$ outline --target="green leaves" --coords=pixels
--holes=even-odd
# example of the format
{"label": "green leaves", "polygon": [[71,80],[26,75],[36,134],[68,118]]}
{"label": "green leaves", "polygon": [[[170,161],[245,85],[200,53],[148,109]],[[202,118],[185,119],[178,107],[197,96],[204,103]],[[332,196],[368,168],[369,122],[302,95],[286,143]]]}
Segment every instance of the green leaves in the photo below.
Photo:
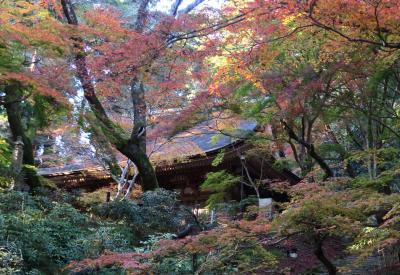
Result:
{"label": "green leaves", "polygon": [[273,95],[271,94],[266,95],[257,90],[255,86],[250,82],[247,82],[232,92],[232,98],[228,98],[227,101],[226,107],[233,112],[241,115],[246,118],[252,118],[263,124],[270,122],[273,115],[273,113],[265,109],[274,105],[275,100]]}
{"label": "green leaves", "polygon": [[9,166],[10,166],[11,162],[11,155],[12,157],[11,149],[8,143],[5,139],[0,138],[0,190],[4,189],[8,189],[11,185],[13,181],[12,176],[14,176]]}
{"label": "green leaves", "polygon": [[225,149],[221,149],[217,155],[214,159],[211,164],[212,166],[216,167],[221,163],[222,163],[224,157],[225,151]]}
{"label": "green leaves", "polygon": [[289,158],[280,158],[274,161],[273,167],[279,171],[282,171],[286,169],[290,170],[293,167],[295,167],[295,161]]}
{"label": "green leaves", "polygon": [[116,221],[125,223],[130,226],[132,232],[141,237],[162,232],[177,232],[183,221],[190,222],[192,217],[185,207],[177,207],[177,193],[163,189],[158,189],[156,190],[143,193],[140,197],[141,205],[129,200],[115,200],[111,202],[100,205],[93,210],[98,216]]}
{"label": "green leaves", "polygon": [[11,151],[9,145],[5,139],[0,138],[0,167],[9,165],[11,160]]}
{"label": "green leaves", "polygon": [[17,43],[13,43],[13,47],[9,48],[4,47],[0,47],[0,73],[3,73],[8,71],[12,71],[14,72],[19,71],[24,60],[23,54],[21,46]]}
{"label": "green leaves", "polygon": [[250,92],[254,90],[254,87],[252,83],[251,82],[247,82],[238,88],[233,92],[233,94],[236,99],[240,99],[244,97],[244,96],[248,96]]}
{"label": "green leaves", "polygon": [[[120,223],[105,221],[98,221],[80,212],[67,203],[61,202],[72,198],[62,198],[61,194],[55,195],[55,191],[48,191],[57,197],[58,202],[54,201],[55,198],[37,195],[33,196],[26,193],[16,192],[0,193],[0,261],[7,261],[7,268],[11,268],[11,259],[15,260],[15,268],[19,268],[18,259],[14,259],[13,251],[17,249],[23,260],[22,264],[25,272],[36,269],[45,274],[59,274],[64,266],[72,260],[80,260],[87,257],[97,256],[105,250],[126,251],[132,248],[132,228]],[[0,274],[3,267],[4,262],[0,262]],[[8,244],[13,244],[13,250],[9,249]],[[33,192],[40,192],[39,189]]]}
{"label": "green leaves", "polygon": [[207,201],[208,207],[212,208],[218,203],[222,202],[225,197],[227,191],[240,181],[240,177],[234,176],[230,174],[224,170],[221,171],[208,173],[205,180],[200,187],[201,191],[207,191],[212,193]]}
{"label": "green leaves", "polygon": [[240,179],[240,177],[234,176],[230,174],[224,170],[221,171],[208,173],[206,179],[201,186],[201,190],[203,191],[220,192],[225,191],[229,188],[235,185]]}
{"label": "green leaves", "polygon": [[[0,212],[0,216],[3,218],[4,222],[0,227],[1,236],[0,243],[11,241],[15,243],[22,253],[25,265],[31,268],[35,267],[52,273],[59,267],[73,259],[85,257],[89,247],[79,240],[88,235],[89,231],[87,231],[88,223],[88,219],[83,215],[69,205],[63,204],[48,205],[52,209],[47,209],[48,213],[41,209],[40,201],[33,199],[29,196],[15,196],[18,200],[13,211]],[[13,202],[7,201],[9,208]],[[3,195],[2,198],[7,200],[7,195]]]}

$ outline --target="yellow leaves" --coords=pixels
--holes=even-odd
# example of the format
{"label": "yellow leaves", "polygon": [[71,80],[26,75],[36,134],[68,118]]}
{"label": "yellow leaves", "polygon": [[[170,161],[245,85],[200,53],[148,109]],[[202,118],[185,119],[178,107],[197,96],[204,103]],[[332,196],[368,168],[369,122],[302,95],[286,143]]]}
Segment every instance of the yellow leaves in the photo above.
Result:
{"label": "yellow leaves", "polygon": [[38,11],[37,10],[36,17],[38,18],[42,19],[42,20],[46,18],[48,18],[49,14],[50,13],[46,10],[42,9]]}
{"label": "yellow leaves", "polygon": [[236,0],[232,1],[224,1],[224,5],[223,7],[225,12],[228,12],[235,15],[240,13],[242,9],[246,8],[251,1],[249,0]]}
{"label": "yellow leaves", "polygon": [[259,77],[259,75],[249,70],[247,70],[242,67],[238,67],[237,70],[238,73],[241,77],[249,82],[250,82],[259,90],[263,92],[267,92],[266,91],[263,86]]}
{"label": "yellow leaves", "polygon": [[289,15],[291,16],[288,16],[282,20],[283,25],[287,26],[288,25],[292,23],[296,18],[297,17],[293,15]]}
{"label": "yellow leaves", "polygon": [[207,57],[205,62],[211,66],[211,67],[216,69],[228,65],[228,58],[226,56],[222,56],[218,55],[220,56],[213,56]]}
{"label": "yellow leaves", "polygon": [[20,24],[22,23],[30,25],[34,24],[41,20],[49,19],[50,17],[49,11],[45,8],[38,4],[27,2],[29,1],[5,1],[4,3],[0,3],[1,14],[1,18],[6,22],[11,25],[16,24]]}
{"label": "yellow leaves", "polygon": [[15,3],[11,3],[14,1],[11,1],[7,6],[3,8],[4,12],[14,16],[16,20],[20,21],[23,20],[30,20],[32,16],[36,16],[37,11],[41,8],[40,7],[27,1],[16,1]]}
{"label": "yellow leaves", "polygon": [[261,74],[257,71],[253,71],[246,66],[243,62],[237,59],[233,58],[220,58],[220,57],[215,59],[218,61],[221,61],[221,65],[213,77],[212,82],[209,86],[209,93],[212,94],[221,96],[223,94],[222,92],[227,86],[231,85],[235,86],[239,82],[245,81],[251,83],[260,91],[267,94],[267,90],[263,87],[262,83]]}
{"label": "yellow leaves", "polygon": [[289,26],[293,24],[294,24],[298,25],[301,18],[307,15],[305,12],[299,12],[295,14],[291,14],[287,16],[282,19],[282,24],[285,26]]}
{"label": "yellow leaves", "polygon": [[[11,157],[11,152],[10,147],[7,141],[1,138],[0,139],[0,166],[5,166],[9,164]],[[2,179],[0,175],[0,182],[3,180],[4,182],[4,178]],[[2,119],[1,115],[0,118],[0,122],[3,122]]]}
{"label": "yellow leaves", "polygon": [[212,83],[209,86],[209,90],[210,94],[219,95],[221,94],[219,90],[221,84],[230,82],[232,79],[232,78],[229,74],[229,70],[226,70],[226,67],[223,67],[219,69],[214,76],[213,79]]}
{"label": "yellow leaves", "polygon": [[15,4],[16,7],[22,9],[20,10],[25,10],[27,12],[35,10],[35,5],[27,1],[16,1]]}

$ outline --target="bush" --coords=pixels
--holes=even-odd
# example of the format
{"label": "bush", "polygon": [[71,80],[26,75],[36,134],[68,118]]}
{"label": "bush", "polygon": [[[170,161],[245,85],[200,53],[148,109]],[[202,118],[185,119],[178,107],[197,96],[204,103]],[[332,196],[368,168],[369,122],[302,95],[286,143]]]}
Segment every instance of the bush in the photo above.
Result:
{"label": "bush", "polygon": [[1,215],[3,222],[0,228],[3,243],[9,241],[13,241],[21,251],[24,259],[24,264],[28,269],[33,268],[41,269],[45,268],[47,272],[56,270],[69,261],[73,259],[86,257],[88,246],[84,237],[88,235],[87,224],[87,218],[69,205],[63,204],[56,205],[46,213],[38,208],[31,207],[28,202],[28,206],[21,205],[21,209],[11,212],[2,212]]}
{"label": "bush", "polygon": [[[98,222],[79,212],[68,203],[53,201],[50,197],[38,196],[33,196],[26,193],[16,192],[9,192],[0,194],[0,237],[0,246],[4,246],[11,242],[22,255],[23,261],[23,269],[25,273],[36,269],[41,272],[55,274],[66,264],[73,260],[78,260],[101,254],[104,250],[125,251],[132,249],[131,245],[129,228],[122,225],[103,222]],[[3,257],[12,257],[12,253]],[[60,194],[55,197],[62,197]]]}
{"label": "bush", "polygon": [[92,247],[93,253],[90,254],[98,254],[104,251],[108,251],[123,252],[132,250],[132,244],[135,239],[129,227],[122,224],[115,224],[107,222],[99,222],[98,227],[90,229],[91,232],[89,240],[91,241],[93,248]]}
{"label": "bush", "polygon": [[23,260],[15,245],[11,243],[8,243],[8,244],[4,246],[0,246],[0,274],[22,274]]}
{"label": "bush", "polygon": [[95,208],[102,204],[106,201],[107,194],[110,190],[107,188],[102,188],[92,192],[79,191],[79,192],[76,196],[76,202],[80,207],[81,208],[86,209],[90,211],[94,208]]}
{"label": "bush", "polygon": [[152,271],[156,274],[245,274],[256,273],[259,271],[263,272],[267,270],[272,271],[277,264],[277,260],[276,256],[261,245],[258,239],[253,233],[248,232],[242,228],[240,223],[231,223],[228,220],[225,227],[218,227],[212,230],[203,232],[188,239],[174,240],[164,240],[155,245],[160,250],[155,250],[153,260]]}
{"label": "bush", "polygon": [[10,165],[11,161],[11,155],[12,155],[9,144],[8,143],[6,140],[0,137],[0,167],[6,167]]}
{"label": "bush", "polygon": [[5,167],[0,165],[0,191],[8,190],[14,182],[17,177],[8,167]]}
{"label": "bush", "polygon": [[123,221],[130,225],[137,235],[142,239],[150,235],[158,233],[175,233],[178,231],[188,223],[194,223],[193,216],[190,209],[178,205],[177,196],[174,192],[162,189],[159,189],[154,191],[149,191],[142,194],[140,198],[140,204],[129,200],[118,200],[102,204],[95,208],[94,211],[99,217],[107,218],[116,221]]}

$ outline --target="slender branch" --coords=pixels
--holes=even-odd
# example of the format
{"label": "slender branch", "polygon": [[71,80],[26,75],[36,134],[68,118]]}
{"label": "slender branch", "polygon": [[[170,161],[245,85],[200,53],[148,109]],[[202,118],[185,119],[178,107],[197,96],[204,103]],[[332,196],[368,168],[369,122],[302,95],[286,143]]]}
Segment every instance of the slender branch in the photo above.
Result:
{"label": "slender branch", "polygon": [[183,10],[177,11],[178,16],[180,15],[189,13],[199,5],[205,1],[206,0],[195,0],[187,6]]}
{"label": "slender branch", "polygon": [[170,12],[172,16],[176,17],[175,16],[177,15],[178,11],[178,10],[180,6],[183,1],[184,0],[175,0],[172,5],[171,8]]}
{"label": "slender branch", "polygon": [[400,49],[400,42],[387,42],[384,40],[378,42],[371,40],[363,38],[357,37],[355,38],[348,35],[344,33],[333,27],[327,25],[323,23],[314,17],[314,11],[317,5],[318,0],[314,0],[312,1],[311,1],[309,9],[308,16],[314,24],[316,26],[331,32],[335,33],[340,36],[351,42],[356,42],[365,43],[378,46],[380,47],[394,49]]}
{"label": "slender branch", "polygon": [[289,138],[293,139],[306,148],[309,155],[311,157],[315,160],[324,171],[325,173],[325,179],[329,178],[333,176],[333,172],[329,166],[315,151],[314,145],[311,143],[306,142],[304,139],[300,138],[299,137],[287,123],[283,120],[281,120],[282,125],[283,124],[285,129],[289,136]]}

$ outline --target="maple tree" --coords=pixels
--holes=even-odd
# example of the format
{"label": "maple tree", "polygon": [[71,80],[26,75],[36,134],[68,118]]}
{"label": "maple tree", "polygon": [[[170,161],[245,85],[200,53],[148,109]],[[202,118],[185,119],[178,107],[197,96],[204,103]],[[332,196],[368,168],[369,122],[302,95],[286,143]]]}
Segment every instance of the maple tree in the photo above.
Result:
{"label": "maple tree", "polygon": [[[80,37],[75,34],[70,36],[75,46],[75,61],[77,72],[83,88],[85,97],[92,109],[97,121],[108,140],[123,154],[133,161],[138,168],[144,190],[150,190],[158,186],[153,168],[146,154],[146,138],[148,98],[166,98],[176,95],[176,91],[185,88],[186,81],[182,78],[186,75],[182,62],[179,58],[191,59],[185,56],[188,52],[183,49],[178,49],[181,53],[181,57],[169,57],[170,34],[183,28],[179,24],[179,18],[173,18],[189,12],[202,1],[193,2],[193,5],[178,14],[179,1],[173,4],[172,14],[161,20],[152,31],[145,30],[150,21],[149,8],[149,1],[141,1],[132,29],[124,28],[121,22],[111,10],[97,10],[85,13],[85,25],[79,25],[72,3],[68,1],[61,1],[62,8],[67,22],[75,28],[75,32],[80,29],[92,31],[88,37]],[[118,93],[122,85],[129,86],[133,110],[134,125],[129,138],[124,137],[120,129],[109,117],[97,94],[103,94]],[[170,64],[161,69],[157,68],[161,75],[157,76],[156,68],[160,62],[170,62]],[[93,48],[92,52],[96,54],[85,53],[85,43]],[[89,39],[95,39],[96,43],[85,42]],[[158,88],[152,92],[154,86],[161,86],[161,92]],[[146,87],[150,87],[150,91],[145,93]],[[161,101],[157,99],[156,103]]]}
{"label": "maple tree", "polygon": [[[39,113],[44,110],[46,101],[55,105],[53,109],[48,108],[49,115],[55,112],[64,104],[55,75],[62,71],[62,66],[58,66],[57,62],[50,63],[46,61],[41,62],[41,58],[52,60],[61,58],[68,47],[62,33],[63,28],[46,9],[34,3],[23,1],[3,1],[0,5],[1,9],[0,30],[1,39],[0,44],[0,82],[3,92],[1,96],[0,104],[5,107],[12,136],[14,141],[21,139],[24,145],[23,152],[23,163],[31,166],[35,165],[32,144],[32,139],[36,130],[46,124],[46,118]],[[25,115],[30,107],[39,112],[31,111],[30,117]],[[30,183],[34,184],[34,178],[30,178]],[[52,73],[42,74],[47,71]],[[49,26],[53,26],[50,31]]]}
{"label": "maple tree", "polygon": [[[217,71],[209,88],[211,94],[216,95],[222,102],[221,106],[248,117],[256,118],[261,124],[268,123],[270,128],[266,133],[267,142],[274,143],[275,148],[279,148],[280,157],[293,156],[304,175],[310,172],[316,162],[327,179],[336,173],[324,154],[326,146],[320,141],[328,138],[332,144],[329,148],[343,161],[351,156],[342,148],[351,145],[341,143],[340,138],[344,134],[331,126],[345,124],[349,137],[354,136],[354,128],[358,128],[366,138],[361,143],[363,147],[374,147],[373,151],[382,145],[377,141],[379,135],[388,134],[398,138],[396,133],[397,123],[396,107],[390,106],[391,99],[382,105],[386,106],[379,116],[371,110],[382,94],[388,96],[398,93],[397,88],[388,88],[397,83],[396,76],[398,51],[373,46],[367,41],[352,40],[353,44],[347,43],[340,34],[322,27],[313,21],[314,17],[323,20],[333,15],[327,13],[331,6],[340,5],[340,11],[349,22],[341,21],[334,26],[342,30],[349,31],[344,24],[353,24],[354,33],[348,35],[357,35],[359,24],[350,22],[360,20],[351,13],[364,8],[367,12],[363,15],[362,24],[375,19],[370,12],[374,3],[355,1],[321,3],[317,1],[289,1],[284,3],[277,1],[248,1],[226,9],[227,13],[244,17],[241,21],[226,28],[218,41],[218,51],[210,62]],[[396,4],[377,1],[379,13],[385,14],[385,9],[395,8]],[[347,173],[353,177],[357,174],[349,161],[345,161]],[[355,116],[367,122],[363,125],[355,125],[348,119]],[[383,71],[387,72],[385,78],[370,80],[369,75],[383,76]],[[395,16],[382,20],[392,27]],[[369,170],[373,171],[376,164],[372,155]],[[354,99],[351,104],[342,104],[350,98]],[[375,33],[369,24],[366,32]],[[372,101],[363,103],[361,97]],[[395,39],[394,35],[389,35],[387,39]],[[353,102],[358,103],[356,107],[352,106]],[[394,79],[390,80],[390,71]],[[310,17],[309,9],[313,9]]]}

